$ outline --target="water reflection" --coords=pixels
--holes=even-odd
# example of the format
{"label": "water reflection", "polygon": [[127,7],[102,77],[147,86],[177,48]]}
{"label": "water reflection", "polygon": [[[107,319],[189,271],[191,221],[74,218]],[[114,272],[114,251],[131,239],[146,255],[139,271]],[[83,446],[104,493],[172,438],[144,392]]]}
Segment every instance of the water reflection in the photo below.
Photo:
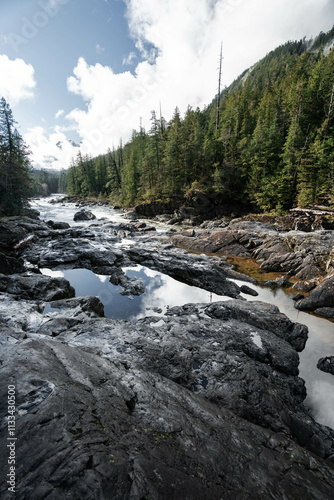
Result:
{"label": "water reflection", "polygon": [[[161,316],[165,313],[168,307],[179,306],[188,303],[208,303],[212,301],[232,300],[228,297],[216,295],[204,290],[181,283],[168,276],[141,266],[124,269],[128,276],[142,279],[145,289],[145,293],[139,297],[120,295],[121,287],[113,285],[109,282],[109,276],[96,275],[91,271],[84,269],[79,269],[59,271],[42,270],[44,274],[66,278],[76,290],[76,296],[88,295],[93,296],[98,296],[105,306],[105,316],[116,319],[135,320],[146,316],[155,315]],[[317,421],[334,428],[334,377],[317,369],[316,365],[319,358],[334,354],[334,323],[313,316],[296,310],[292,299],[292,295],[282,290],[252,285],[260,295],[255,298],[247,295],[243,295],[247,300],[252,301],[258,300],[274,304],[293,321],[308,325],[309,331],[309,337],[305,349],[300,355],[300,376],[305,380],[308,394],[305,404],[310,408]],[[234,280],[237,284],[242,285],[240,281]]]}
{"label": "water reflection", "polygon": [[317,421],[323,424],[334,428],[334,376],[330,374],[322,372],[316,368],[317,363],[320,358],[330,355],[334,355],[334,323],[324,319],[316,317],[298,310],[294,308],[293,294],[286,292],[281,289],[274,290],[266,287],[252,286],[258,291],[259,295],[257,298],[247,297],[247,301],[259,300],[274,304],[293,321],[307,325],[309,329],[309,337],[305,348],[303,352],[299,353],[300,359],[300,375],[305,381],[308,394],[304,404],[311,409],[313,415]]}
{"label": "water reflection", "polygon": [[[120,295],[121,287],[114,286],[109,281],[109,276],[99,276],[87,270],[44,271],[53,276],[62,276],[69,280],[76,290],[76,295],[97,295],[104,304],[106,316],[119,319],[134,320],[149,315],[163,315],[168,307],[194,302],[210,302],[211,298],[209,292],[183,284],[163,274],[144,268],[135,267],[127,270],[128,276],[142,278],[146,291],[141,297],[130,297]],[[334,323],[296,310],[290,293],[283,290],[251,285],[259,292],[259,297],[244,296],[248,301],[259,300],[274,304],[293,321],[308,325],[309,331],[309,337],[305,349],[300,355],[300,376],[305,380],[308,396],[305,403],[312,409],[312,413],[319,422],[334,428],[334,376],[322,372],[315,367],[319,358],[334,354]],[[74,205],[48,204],[49,199],[33,200],[32,205],[41,212],[41,217],[45,220],[64,221],[73,226],[78,224],[87,226],[91,225],[93,221],[75,223],[72,216],[80,209]],[[125,220],[121,213],[108,207],[97,207],[87,208],[94,213],[98,219],[103,218],[117,222]],[[257,273],[254,277],[259,279],[257,267],[250,261],[248,274]],[[231,299],[213,294],[212,301],[231,300]],[[121,244],[130,245],[134,242],[130,240]],[[269,279],[275,279],[274,275]],[[236,281],[239,285],[243,283]]]}
{"label": "water reflection", "polygon": [[228,297],[216,295],[204,290],[181,283],[168,276],[141,266],[125,268],[124,270],[127,276],[141,279],[145,288],[145,293],[140,296],[127,296],[119,295],[123,287],[112,285],[109,280],[109,276],[105,276],[97,275],[86,269],[79,269],[58,271],[54,271],[47,269],[42,269],[43,274],[55,277],[63,277],[67,279],[75,289],[76,296],[90,295],[99,297],[104,306],[105,316],[116,319],[135,320],[150,315],[161,315],[165,313],[167,308],[193,302],[205,302],[215,301],[228,300]]}

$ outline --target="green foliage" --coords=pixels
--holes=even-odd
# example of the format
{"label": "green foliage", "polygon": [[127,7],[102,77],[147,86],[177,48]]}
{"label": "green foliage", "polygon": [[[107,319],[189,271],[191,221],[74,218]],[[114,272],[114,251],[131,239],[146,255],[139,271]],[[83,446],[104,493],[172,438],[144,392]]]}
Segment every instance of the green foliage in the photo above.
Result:
{"label": "green foliage", "polygon": [[131,141],[96,159],[78,156],[68,173],[68,191],[74,194],[106,195],[128,205],[147,200],[170,200],[174,197],[187,196],[198,186],[207,192],[212,191],[218,201],[227,205],[231,203],[247,207],[251,203],[254,209],[283,212],[297,203],[306,206],[313,203],[334,203],[334,126],[333,122],[334,68],[334,49],[324,54],[322,49],[334,37],[334,29],[327,34],[322,34],[314,41],[291,41],[271,52],[251,69],[245,72],[227,89],[221,93],[220,118],[217,128],[215,100],[204,111],[188,108],[183,118],[177,107],[169,123],[152,111],[150,131],[146,132],[142,127],[133,133]]}
{"label": "green foliage", "polygon": [[[60,173],[58,172],[51,172],[43,169],[41,170],[31,170],[32,186],[32,194],[35,196],[47,196],[53,193],[57,193],[59,190],[64,193],[66,190],[66,182],[65,180],[66,176],[64,171]],[[60,183],[62,186],[62,190],[59,189]]]}
{"label": "green foliage", "polygon": [[31,193],[31,180],[29,174],[30,163],[29,162],[29,152],[20,135],[15,127],[15,122],[10,108],[3,97],[0,101],[0,211],[9,214],[16,214],[20,213]]}

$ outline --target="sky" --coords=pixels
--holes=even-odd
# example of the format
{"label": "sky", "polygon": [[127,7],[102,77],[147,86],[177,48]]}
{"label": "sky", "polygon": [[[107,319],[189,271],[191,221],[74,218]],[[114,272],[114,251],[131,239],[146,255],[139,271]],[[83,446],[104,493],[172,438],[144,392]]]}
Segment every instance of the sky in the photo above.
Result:
{"label": "sky", "polygon": [[276,47],[290,40],[308,39],[331,29],[334,24],[334,0],[213,0],[0,0],[0,97],[4,97],[12,109],[20,133],[31,150],[31,162],[37,168],[66,169],[79,152],[95,156],[128,141],[134,129],[138,130],[141,123],[148,132],[152,109],[169,121],[176,107],[184,114],[188,106],[202,109],[211,102],[217,93],[220,47],[223,43],[222,87],[227,86],[245,70],[250,67]]}

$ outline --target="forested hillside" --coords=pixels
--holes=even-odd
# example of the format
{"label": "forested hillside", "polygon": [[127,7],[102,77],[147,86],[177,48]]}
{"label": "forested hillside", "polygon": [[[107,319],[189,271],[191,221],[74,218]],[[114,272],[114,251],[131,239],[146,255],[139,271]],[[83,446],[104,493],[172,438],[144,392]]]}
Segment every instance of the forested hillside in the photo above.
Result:
{"label": "forested hillside", "polygon": [[269,54],[222,93],[218,127],[216,123],[217,112],[215,102],[203,110],[189,108],[182,117],[177,107],[169,123],[152,110],[150,130],[139,129],[133,132],[131,141],[95,159],[78,155],[68,173],[68,192],[72,194],[104,196],[125,205],[132,205],[144,201],[159,200],[168,201],[179,196],[187,197],[197,190],[214,193],[225,203],[236,203],[267,211],[283,211],[297,204],[304,207],[313,204],[334,205],[334,125],[333,114],[334,74],[334,50],[323,50],[334,37],[334,27],[328,34],[321,33],[314,42],[304,40],[286,43]]}

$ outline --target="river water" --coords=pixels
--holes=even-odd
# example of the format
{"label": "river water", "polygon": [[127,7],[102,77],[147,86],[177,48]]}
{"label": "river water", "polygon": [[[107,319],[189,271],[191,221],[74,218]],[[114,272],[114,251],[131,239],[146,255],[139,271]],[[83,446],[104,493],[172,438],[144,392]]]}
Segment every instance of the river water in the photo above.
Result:
{"label": "river water", "polygon": [[[112,318],[133,320],[150,315],[161,315],[165,313],[168,307],[189,303],[217,301],[232,299],[213,294],[201,289],[183,284],[163,274],[141,266],[125,269],[127,275],[141,279],[145,288],[145,293],[138,297],[120,295],[121,287],[114,286],[109,281],[109,276],[99,276],[90,271],[82,269],[58,271],[42,270],[46,274],[65,277],[76,290],[76,296],[85,295],[97,295],[104,304],[105,315]],[[300,376],[305,380],[307,391],[307,398],[304,404],[311,409],[313,415],[318,422],[334,428],[334,376],[320,371],[316,366],[319,358],[334,354],[334,323],[300,311],[296,310],[290,294],[281,289],[274,290],[267,287],[251,285],[260,295],[255,298],[243,295],[248,301],[258,300],[274,304],[293,321],[307,325],[309,329],[309,337],[304,351],[300,355]],[[31,203],[33,207],[40,211],[42,220],[66,221],[72,226],[90,226],[92,221],[74,223],[73,217],[78,208],[71,204],[50,204],[48,199],[38,199]],[[98,219],[92,223],[107,221],[119,222],[128,220],[120,212],[107,207],[94,207],[89,208]],[[122,246],[131,246],[132,240],[123,240]]]}

